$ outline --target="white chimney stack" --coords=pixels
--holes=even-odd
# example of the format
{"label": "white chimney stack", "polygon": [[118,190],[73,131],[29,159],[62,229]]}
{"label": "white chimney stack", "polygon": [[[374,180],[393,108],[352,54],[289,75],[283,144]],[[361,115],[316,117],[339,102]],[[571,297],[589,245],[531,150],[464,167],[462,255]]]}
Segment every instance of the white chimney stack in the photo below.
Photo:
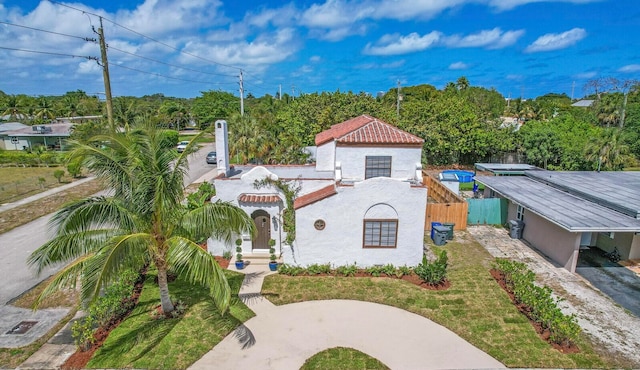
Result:
{"label": "white chimney stack", "polygon": [[224,120],[218,120],[214,122],[215,126],[215,138],[216,142],[217,162],[218,175],[223,174],[228,177],[230,174],[229,156],[228,137],[228,133],[227,122]]}

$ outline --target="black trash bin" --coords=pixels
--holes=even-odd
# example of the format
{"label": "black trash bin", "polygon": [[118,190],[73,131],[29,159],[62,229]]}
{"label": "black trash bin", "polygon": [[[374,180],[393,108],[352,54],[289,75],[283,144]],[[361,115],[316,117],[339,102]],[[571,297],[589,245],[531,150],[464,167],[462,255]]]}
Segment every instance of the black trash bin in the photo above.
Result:
{"label": "black trash bin", "polygon": [[443,223],[443,227],[444,226],[448,228],[447,235],[447,240],[453,240],[454,236],[454,231],[455,223]]}
{"label": "black trash bin", "polygon": [[447,227],[443,226],[434,226],[433,230],[434,232],[433,240],[435,244],[439,246],[442,245],[446,244],[448,229]]}
{"label": "black trash bin", "polygon": [[519,220],[511,220],[509,221],[510,231],[510,237],[514,239],[521,239],[522,237],[523,230],[524,226],[523,222]]}

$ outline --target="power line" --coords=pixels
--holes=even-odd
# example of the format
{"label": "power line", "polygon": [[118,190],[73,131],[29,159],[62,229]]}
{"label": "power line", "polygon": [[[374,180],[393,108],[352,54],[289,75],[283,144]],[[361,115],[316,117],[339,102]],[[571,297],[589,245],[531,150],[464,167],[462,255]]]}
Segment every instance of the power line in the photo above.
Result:
{"label": "power line", "polygon": [[89,60],[93,60],[97,61],[98,59],[97,57],[87,56],[69,54],[59,53],[40,51],[38,51],[23,49],[4,47],[0,46],[0,49],[16,51],[34,53],[50,55],[61,56],[75,57],[80,58],[84,58]]}
{"label": "power line", "polygon": [[153,75],[159,77],[187,82],[205,84],[212,84],[216,85],[225,84],[235,84],[235,82],[220,82],[216,83],[207,81],[199,81],[184,79],[176,77],[169,76],[157,73],[140,70],[135,68],[129,67],[119,64],[110,63],[111,66],[115,66],[121,68],[146,74]]}
{"label": "power line", "polygon": [[[180,50],[168,44],[134,30],[125,26],[119,24],[112,20],[103,17],[103,19],[115,25],[135,34],[160,44],[166,47],[178,52],[213,64],[221,66],[238,70],[242,70],[241,68],[234,66],[228,65],[204,58],[194,54]],[[49,2],[65,7],[81,12],[84,14],[89,14],[97,17],[101,17],[100,15],[89,12],[52,0],[48,0]]]}
{"label": "power line", "polygon": [[161,64],[176,68],[204,74],[227,77],[236,77],[233,75],[229,75],[209,72],[201,71],[168,63],[158,60],[140,55],[122,50],[112,46],[108,46],[108,49],[113,50],[139,58],[155,62]]}
{"label": "power line", "polygon": [[67,37],[80,39],[89,42],[96,42],[97,40],[93,38],[84,37],[56,32],[27,26],[10,23],[8,22],[0,21],[0,24],[4,24],[12,26],[17,27],[43,32]]}

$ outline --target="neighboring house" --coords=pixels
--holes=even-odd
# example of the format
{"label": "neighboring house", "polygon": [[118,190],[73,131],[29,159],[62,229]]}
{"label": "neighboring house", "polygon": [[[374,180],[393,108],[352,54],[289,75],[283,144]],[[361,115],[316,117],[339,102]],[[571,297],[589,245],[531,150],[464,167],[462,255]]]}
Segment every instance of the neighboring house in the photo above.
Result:
{"label": "neighboring house", "polygon": [[[248,235],[242,235],[243,255],[268,253],[268,240],[274,239],[285,263],[305,266],[316,263],[329,263],[336,266],[356,263],[360,267],[387,264],[416,266],[422,259],[427,189],[422,183],[421,156],[423,140],[375,118],[364,115],[333,126],[316,136],[316,165],[229,166],[227,122],[215,121],[219,176],[214,179],[217,200],[228,201],[241,207],[254,220],[258,232],[254,240]],[[283,193],[272,186],[256,188],[255,183],[268,177],[277,181],[285,181],[293,187],[300,187],[294,203],[295,219],[295,241],[290,245],[285,245],[286,234],[282,228],[282,214],[288,203]],[[233,246],[209,239],[208,244],[209,252],[216,254],[231,251]]]}
{"label": "neighboring house", "polygon": [[18,146],[19,142],[15,140],[12,141],[11,139],[7,140],[7,136],[6,133],[28,127],[30,127],[26,125],[18,122],[8,122],[4,123],[0,123],[0,149],[10,150],[14,149],[23,148]]}
{"label": "neighboring house", "polygon": [[576,107],[582,107],[587,108],[585,107],[590,107],[594,104],[594,100],[582,99],[584,100],[580,100],[572,104],[571,105],[571,106]]}
{"label": "neighboring house", "polygon": [[[37,146],[43,146],[50,150],[63,150],[65,145],[65,140],[69,138],[73,124],[67,123],[61,123],[57,124],[52,124],[27,126],[6,131],[0,131],[0,138],[3,143],[3,147],[7,150],[21,150],[30,149]],[[0,127],[6,125],[1,123]]]}
{"label": "neighboring house", "polygon": [[508,199],[508,220],[521,220],[524,224],[522,238],[562,267],[574,273],[581,247],[596,247],[608,252],[617,247],[622,259],[640,259],[640,172],[561,172],[538,170],[528,170],[521,176],[477,176],[475,180],[485,185],[484,198],[499,197]]}

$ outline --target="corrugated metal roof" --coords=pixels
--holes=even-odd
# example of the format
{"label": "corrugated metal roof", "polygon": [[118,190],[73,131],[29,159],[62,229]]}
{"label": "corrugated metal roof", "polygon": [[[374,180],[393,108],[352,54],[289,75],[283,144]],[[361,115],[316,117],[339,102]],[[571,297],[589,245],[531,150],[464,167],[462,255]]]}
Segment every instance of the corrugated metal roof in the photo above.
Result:
{"label": "corrugated metal roof", "polygon": [[616,210],[636,218],[640,218],[640,172],[636,171],[604,171],[600,172],[590,171],[538,171],[534,172],[527,172],[526,175],[538,181],[542,181],[562,190],[568,191],[591,201]]}
{"label": "corrugated metal roof", "polygon": [[535,170],[539,170],[541,169],[533,165],[525,164],[514,164],[492,163],[475,163],[476,168],[481,171],[488,171],[494,173],[505,173],[514,172],[523,173],[523,171]]}
{"label": "corrugated metal roof", "polygon": [[571,232],[640,232],[640,220],[634,218],[553,187],[532,179],[527,176],[477,176],[476,180],[514,202],[521,205],[526,209],[542,217]]}

